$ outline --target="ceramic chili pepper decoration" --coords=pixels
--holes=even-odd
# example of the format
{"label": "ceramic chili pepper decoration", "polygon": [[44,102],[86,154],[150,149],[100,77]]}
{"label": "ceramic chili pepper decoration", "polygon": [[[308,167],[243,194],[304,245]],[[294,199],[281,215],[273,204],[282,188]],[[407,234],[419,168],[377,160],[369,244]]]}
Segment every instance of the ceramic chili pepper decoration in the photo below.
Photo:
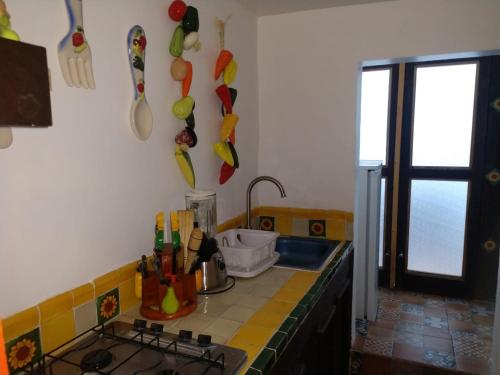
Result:
{"label": "ceramic chili pepper decoration", "polygon": [[232,105],[231,94],[229,89],[227,85],[223,84],[225,85],[220,85],[216,90],[216,92],[226,110],[226,113],[231,114],[232,114]]}

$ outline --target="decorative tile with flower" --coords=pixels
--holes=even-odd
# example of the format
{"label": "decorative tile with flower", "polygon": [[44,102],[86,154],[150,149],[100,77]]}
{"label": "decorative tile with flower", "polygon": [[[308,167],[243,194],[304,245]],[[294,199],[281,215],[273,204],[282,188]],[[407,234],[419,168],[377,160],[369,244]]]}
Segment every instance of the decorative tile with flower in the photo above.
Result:
{"label": "decorative tile with flower", "polygon": [[119,292],[118,288],[116,288],[97,298],[96,302],[98,321],[99,324],[102,324],[110,320],[120,314],[120,307]]}
{"label": "decorative tile with flower", "polygon": [[9,371],[11,374],[15,374],[25,367],[39,360],[42,355],[40,336],[40,332],[38,328],[36,329],[21,336],[20,336],[6,344],[6,349]]}

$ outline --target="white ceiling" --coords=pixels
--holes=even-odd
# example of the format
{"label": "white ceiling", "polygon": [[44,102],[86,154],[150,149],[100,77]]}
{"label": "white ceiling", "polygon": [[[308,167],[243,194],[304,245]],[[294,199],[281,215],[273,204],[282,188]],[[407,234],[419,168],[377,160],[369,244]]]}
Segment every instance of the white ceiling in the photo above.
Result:
{"label": "white ceiling", "polygon": [[394,1],[392,0],[236,0],[254,12],[259,16],[294,12],[313,9],[330,8],[330,7],[352,5],[389,1]]}

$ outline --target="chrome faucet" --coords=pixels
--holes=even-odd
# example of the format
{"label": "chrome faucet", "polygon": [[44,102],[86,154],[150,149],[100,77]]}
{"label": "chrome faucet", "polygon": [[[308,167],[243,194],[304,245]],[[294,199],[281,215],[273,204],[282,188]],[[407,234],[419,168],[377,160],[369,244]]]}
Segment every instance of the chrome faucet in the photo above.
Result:
{"label": "chrome faucet", "polygon": [[251,195],[253,187],[260,181],[269,181],[275,184],[279,190],[281,194],[281,198],[285,198],[286,196],[285,190],[281,183],[276,179],[272,177],[268,176],[262,176],[258,177],[251,181],[247,189],[247,195],[246,206],[247,210],[246,215],[246,223],[245,228],[251,229]]}

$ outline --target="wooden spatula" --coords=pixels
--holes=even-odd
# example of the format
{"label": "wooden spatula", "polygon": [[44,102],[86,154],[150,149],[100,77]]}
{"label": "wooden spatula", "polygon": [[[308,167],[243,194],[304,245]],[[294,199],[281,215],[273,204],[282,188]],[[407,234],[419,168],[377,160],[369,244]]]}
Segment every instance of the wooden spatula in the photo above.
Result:
{"label": "wooden spatula", "polygon": [[187,247],[191,233],[193,229],[194,219],[194,211],[186,210],[178,211],[179,225],[179,233],[181,238],[181,242],[183,245],[183,265],[185,268],[188,256],[188,252]]}

